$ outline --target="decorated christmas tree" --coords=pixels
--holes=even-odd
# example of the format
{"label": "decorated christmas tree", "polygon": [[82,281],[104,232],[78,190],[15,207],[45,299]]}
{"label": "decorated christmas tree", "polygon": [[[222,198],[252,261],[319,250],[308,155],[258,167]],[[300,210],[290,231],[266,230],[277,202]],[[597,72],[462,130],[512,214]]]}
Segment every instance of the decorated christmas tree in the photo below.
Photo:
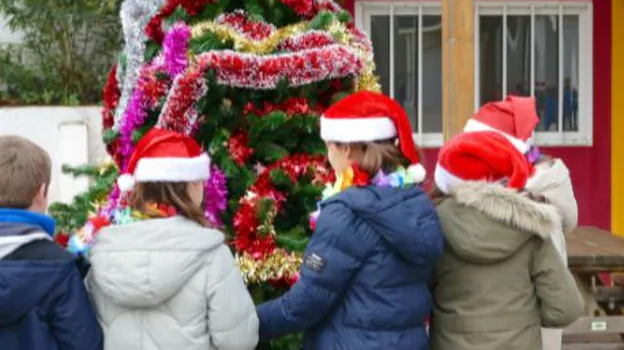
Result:
{"label": "decorated christmas tree", "polygon": [[[105,167],[101,171],[107,178],[98,180],[91,194],[96,201],[90,217],[60,217],[64,231],[85,224],[70,240],[69,249],[84,253],[97,238],[97,229],[104,224],[116,224],[116,214],[126,209],[125,196],[111,178],[123,172],[138,140],[151,128],[155,126],[193,135],[208,151],[212,159],[211,177],[206,183],[206,217],[211,224],[222,229],[229,237],[243,276],[257,302],[275,297],[289,288],[296,281],[302,253],[313,230],[309,223],[310,213],[315,211],[324,185],[334,179],[324,155],[325,149],[318,132],[320,115],[330,104],[357,90],[378,90],[370,41],[353,23],[350,15],[331,0],[128,0],[123,3],[121,15],[126,45],[105,86],[103,120],[105,142],[116,167]],[[86,196],[73,205],[86,209]],[[58,213],[72,211],[72,206],[56,207]]]}

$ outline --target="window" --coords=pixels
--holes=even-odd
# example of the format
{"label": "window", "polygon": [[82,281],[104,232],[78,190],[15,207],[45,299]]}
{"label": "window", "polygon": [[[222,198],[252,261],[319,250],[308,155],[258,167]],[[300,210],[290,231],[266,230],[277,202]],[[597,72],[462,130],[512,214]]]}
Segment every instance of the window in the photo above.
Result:
{"label": "window", "polygon": [[592,7],[589,1],[482,2],[476,2],[475,41],[475,108],[489,101],[499,100],[508,94],[513,94],[536,97],[538,114],[540,118],[536,140],[540,145],[592,145],[592,97],[593,91],[592,68]]}
{"label": "window", "polygon": [[376,2],[357,2],[356,17],[357,25],[369,34],[373,44],[376,67],[384,93],[396,99],[405,109],[409,117],[414,133],[414,139],[420,146],[437,147],[442,145],[442,34],[440,4],[412,2],[408,3]]}
{"label": "window", "polygon": [[[534,1],[495,1],[475,0],[475,110],[484,103],[500,99],[509,94],[516,94],[536,97],[538,114],[540,118],[536,140],[540,145],[591,145],[593,120],[592,2],[588,0]],[[442,52],[441,3],[437,1],[407,2],[358,0],[356,4],[356,23],[368,33],[373,43],[376,66],[384,92],[400,102],[409,115],[415,138],[419,145],[434,147],[442,145]]]}

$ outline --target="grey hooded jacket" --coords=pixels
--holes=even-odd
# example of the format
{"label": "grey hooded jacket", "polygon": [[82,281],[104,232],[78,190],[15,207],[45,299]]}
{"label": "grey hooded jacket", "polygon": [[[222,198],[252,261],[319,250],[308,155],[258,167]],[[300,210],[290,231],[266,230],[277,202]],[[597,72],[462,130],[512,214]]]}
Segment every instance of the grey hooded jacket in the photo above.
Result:
{"label": "grey hooded jacket", "polygon": [[258,321],[253,302],[244,284],[237,266],[221,232],[204,228],[189,220],[181,217],[157,219],[106,228],[101,231],[90,255],[92,266],[87,281],[104,332],[105,350],[191,350],[224,349],[239,350],[254,349],[258,340]]}

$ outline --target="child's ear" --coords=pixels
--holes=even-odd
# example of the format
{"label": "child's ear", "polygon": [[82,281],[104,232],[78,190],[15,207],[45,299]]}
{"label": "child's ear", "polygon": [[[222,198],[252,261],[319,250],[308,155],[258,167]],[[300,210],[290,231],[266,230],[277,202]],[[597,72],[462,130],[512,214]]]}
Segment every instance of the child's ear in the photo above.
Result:
{"label": "child's ear", "polygon": [[48,185],[46,184],[42,184],[39,190],[38,195],[43,199],[47,199],[48,195]]}

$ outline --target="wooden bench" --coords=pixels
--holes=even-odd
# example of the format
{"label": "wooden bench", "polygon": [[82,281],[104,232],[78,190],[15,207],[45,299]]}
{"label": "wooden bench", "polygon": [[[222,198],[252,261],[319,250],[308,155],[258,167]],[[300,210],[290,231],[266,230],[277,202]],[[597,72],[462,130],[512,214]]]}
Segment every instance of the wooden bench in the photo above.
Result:
{"label": "wooden bench", "polygon": [[605,275],[609,276],[614,273],[624,273],[624,239],[613,236],[610,232],[591,227],[581,227],[572,232],[567,238],[567,246],[569,267],[574,276],[586,302],[587,314],[572,325],[564,330],[564,349],[624,349],[624,285],[603,284]]}

